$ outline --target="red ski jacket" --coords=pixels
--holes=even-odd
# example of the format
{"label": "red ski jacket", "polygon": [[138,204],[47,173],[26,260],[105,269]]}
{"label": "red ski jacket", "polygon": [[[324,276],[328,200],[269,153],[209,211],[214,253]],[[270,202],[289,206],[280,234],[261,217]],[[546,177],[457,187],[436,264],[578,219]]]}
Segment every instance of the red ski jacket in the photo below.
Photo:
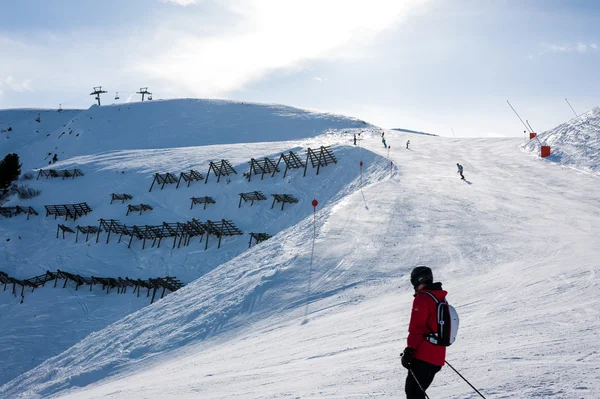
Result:
{"label": "red ski jacket", "polygon": [[407,346],[415,350],[413,357],[420,360],[439,366],[443,366],[445,362],[446,347],[429,343],[424,337],[431,332],[437,333],[437,303],[428,295],[421,292],[428,291],[441,301],[445,299],[447,291],[441,289],[441,284],[436,283],[430,285],[417,293],[413,302],[411,317],[409,327],[409,334],[407,340]]}

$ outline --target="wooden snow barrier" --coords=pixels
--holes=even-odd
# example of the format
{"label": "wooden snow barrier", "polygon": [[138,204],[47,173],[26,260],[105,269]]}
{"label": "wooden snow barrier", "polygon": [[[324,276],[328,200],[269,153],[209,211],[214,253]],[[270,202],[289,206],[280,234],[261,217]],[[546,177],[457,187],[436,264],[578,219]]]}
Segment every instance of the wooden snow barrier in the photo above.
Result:
{"label": "wooden snow barrier", "polygon": [[127,216],[128,216],[130,212],[139,212],[141,216],[142,212],[153,210],[153,209],[150,205],[144,204],[140,204],[138,205],[128,205],[128,209],[126,215]]}
{"label": "wooden snow barrier", "polygon": [[279,170],[275,162],[267,157],[263,159],[258,161],[252,157],[250,163],[249,161],[250,168],[248,172],[244,173],[244,177],[249,181],[251,181],[251,177],[253,173],[256,175],[261,174],[261,180],[263,180],[265,174],[271,174],[271,177],[273,177],[275,173],[279,171]]}
{"label": "wooden snow barrier", "polygon": [[321,166],[325,167],[326,166],[333,163],[337,163],[337,160],[334,155],[329,146],[321,146],[318,151],[313,150],[310,148],[307,149],[307,154],[306,163],[304,169],[304,175],[305,177],[309,159],[313,168],[317,167],[317,171],[316,174],[318,175]]}
{"label": "wooden snow barrier", "polygon": [[549,146],[541,146],[541,157],[544,158],[550,156],[551,152],[550,153],[551,147]]}
{"label": "wooden snow barrier", "polygon": [[86,215],[92,211],[92,210],[86,202],[82,203],[74,204],[46,205],[45,204],[46,213],[46,217],[53,215],[55,216],[55,219],[60,216],[64,216],[67,221],[70,216],[74,221],[79,217]]}
{"label": "wooden snow barrier", "polygon": [[[161,299],[163,298],[166,290],[173,292],[183,287],[183,283],[173,277],[168,276],[164,278],[149,279],[149,284],[153,289],[153,293],[151,301],[151,305],[154,302],[157,290],[162,288]],[[147,292],[149,293],[150,288]]]}
{"label": "wooden snow barrier", "polygon": [[146,297],[150,297],[150,291],[153,291],[151,303],[154,302],[158,290],[163,289],[160,297],[162,300],[167,290],[173,292],[185,286],[182,282],[171,276],[167,276],[163,278],[150,278],[146,280],[137,279],[104,277],[87,277],[63,271],[59,269],[55,272],[47,271],[46,273],[29,279],[21,280],[9,276],[5,273],[0,271],[0,284],[4,284],[4,292],[8,284],[13,284],[12,295],[17,295],[17,285],[21,285],[21,303],[23,303],[25,286],[32,288],[32,292],[39,287],[45,286],[46,282],[54,280],[54,288],[57,287],[58,280],[64,280],[62,287],[64,289],[70,280],[76,284],[75,290],[84,285],[90,285],[90,292],[93,286],[98,285],[102,285],[102,291],[106,290],[107,295],[112,288],[116,288],[118,294],[122,294],[126,293],[127,287],[134,287],[133,293],[139,297],[142,288],[147,289],[147,293]]}
{"label": "wooden snow barrier", "polygon": [[162,174],[156,172],[149,191],[150,193],[152,189],[155,182],[159,184],[161,184],[161,190],[164,188],[165,184],[173,184],[178,183],[178,180],[176,176],[170,173],[166,173]]}
{"label": "wooden snow barrier", "polygon": [[124,234],[130,236],[130,240],[128,246],[130,248],[134,237],[138,239],[143,241],[142,249],[145,249],[146,240],[153,240],[153,246],[156,241],[161,235],[161,228],[158,226],[147,226],[149,225],[141,226],[137,226],[133,225],[135,226],[129,227],[124,226],[124,230],[127,232]]}
{"label": "wooden snow barrier", "polygon": [[236,174],[238,173],[235,170],[227,160],[224,159],[216,163],[211,161],[209,165],[209,169],[205,181],[205,185],[208,181],[211,170],[217,177],[217,182],[219,182],[221,176],[228,176],[233,173]]}
{"label": "wooden snow barrier", "polygon": [[118,220],[110,219],[108,220],[100,219],[100,225],[97,230],[96,244],[98,241],[101,230],[108,232],[106,243],[108,243],[110,238],[110,233],[119,234],[119,244],[124,236],[129,236],[128,248],[132,246],[133,237],[143,241],[142,249],[145,249],[146,241],[151,239],[153,248],[156,244],[158,249],[159,248],[163,238],[173,237],[173,248],[183,246],[188,246],[192,238],[200,236],[200,243],[206,233],[206,240],[205,251],[208,246],[208,236],[211,234],[219,238],[219,243],[218,248],[220,248],[222,237],[227,236],[242,235],[243,233],[235,226],[233,222],[223,219],[218,222],[210,221],[202,222],[194,218],[192,220],[184,223],[179,222],[173,223],[164,222],[160,225],[151,226],[147,225],[143,226],[126,226],[121,224]]}
{"label": "wooden snow barrier", "polygon": [[56,236],[57,240],[59,237],[59,231],[62,231],[63,240],[65,237],[65,232],[70,233],[76,233],[70,227],[60,224],[58,224]]}
{"label": "wooden snow barrier", "polygon": [[192,209],[195,203],[196,204],[204,204],[204,208],[202,209],[206,209],[207,204],[214,204],[217,202],[211,197],[206,196],[204,197],[192,197],[191,200],[191,205],[190,209]]}
{"label": "wooden snow barrier", "polygon": [[227,236],[242,235],[242,231],[237,228],[232,222],[224,219],[219,222],[215,222],[208,220],[206,223],[206,238],[205,251],[208,246],[209,237],[211,234],[219,238],[218,247],[220,249],[221,241],[223,236]]}
{"label": "wooden snow barrier", "polygon": [[300,201],[291,195],[285,194],[271,194],[274,198],[271,209],[273,209],[275,202],[281,202],[282,204],[281,211],[283,211],[285,202],[286,203],[297,203]]}
{"label": "wooden snow barrier", "polygon": [[100,232],[100,228],[95,226],[79,226],[79,224],[76,228],[76,239],[75,241],[77,244],[78,240],[78,236],[80,232],[86,235],[86,242],[88,242],[89,236],[89,234],[97,234]]}
{"label": "wooden snow barrier", "polygon": [[257,233],[251,232],[250,235],[249,248],[251,247],[253,239],[256,241],[256,245],[257,244],[268,239],[272,237],[272,236],[266,233]]}
{"label": "wooden snow barrier", "polygon": [[0,207],[0,215],[1,215],[7,218],[10,218],[15,215],[22,214],[22,213],[27,214],[27,220],[29,220],[30,215],[39,215],[37,211],[33,208],[29,206],[25,206],[25,207],[17,205],[12,207]]}
{"label": "wooden snow barrier", "polygon": [[126,234],[127,232],[124,225],[121,224],[119,220],[111,219],[107,220],[103,219],[99,219],[99,225],[96,239],[96,243],[98,243],[100,232],[104,231],[107,232],[107,238],[106,243],[108,244],[110,237],[111,233],[119,234],[119,243],[121,240],[122,236]]}
{"label": "wooden snow barrier", "polygon": [[162,227],[162,234],[159,238],[158,244],[157,248],[160,248],[160,244],[163,238],[174,237],[172,249],[176,246],[179,239],[179,244],[178,249],[185,237],[187,243],[187,226],[184,224],[179,222],[171,223],[163,222]]}
{"label": "wooden snow barrier", "polygon": [[45,178],[51,177],[55,178],[58,177],[62,177],[63,179],[67,177],[71,177],[73,179],[79,176],[84,176],[83,172],[79,169],[67,170],[60,170],[50,169],[46,170],[40,169],[36,181],[41,177],[47,177]]}
{"label": "wooden snow barrier", "polygon": [[[165,237],[174,237],[173,248],[177,245],[178,249],[183,242],[183,246],[188,246],[192,238],[196,237],[200,237],[200,242],[201,242],[204,234],[207,230],[206,225],[194,218],[190,221],[185,223],[175,222],[177,223],[169,223],[163,222],[163,229],[165,232]],[[159,247],[160,245],[160,239],[159,241]]]}
{"label": "wooden snow barrier", "polygon": [[21,286],[20,303],[23,303],[24,297],[24,287],[31,287],[33,292],[37,287],[45,285],[45,282],[52,280],[54,278],[52,274],[48,274],[34,277],[29,279],[21,280],[9,276],[5,273],[0,271],[0,284],[4,284],[4,291],[6,291],[7,284],[12,284],[12,294],[17,296],[17,290],[16,286],[19,285]]}
{"label": "wooden snow barrier", "polygon": [[112,193],[111,196],[111,205],[115,200],[119,201],[118,200],[122,201],[123,204],[125,200],[131,200],[133,197],[131,195],[127,194],[118,194]]}
{"label": "wooden snow barrier", "polygon": [[282,153],[276,165],[275,164],[276,169],[271,176],[274,176],[275,172],[278,171],[278,167],[282,159],[283,159],[286,165],[283,176],[285,179],[288,169],[296,169],[305,168],[305,164],[302,161],[297,154],[290,150],[288,154]]}
{"label": "wooden snow barrier", "polygon": [[252,192],[242,193],[238,194],[240,195],[240,199],[238,207],[240,209],[242,200],[244,200],[244,202],[251,201],[251,206],[253,206],[254,201],[259,201],[266,200],[267,198],[262,192],[258,191],[254,191]]}
{"label": "wooden snow barrier", "polygon": [[177,183],[176,189],[178,188],[180,183],[182,179],[186,182],[187,182],[187,187],[190,187],[190,183],[193,181],[199,181],[204,179],[203,175],[200,173],[194,170],[190,170],[190,172],[181,172],[180,175],[179,179]]}

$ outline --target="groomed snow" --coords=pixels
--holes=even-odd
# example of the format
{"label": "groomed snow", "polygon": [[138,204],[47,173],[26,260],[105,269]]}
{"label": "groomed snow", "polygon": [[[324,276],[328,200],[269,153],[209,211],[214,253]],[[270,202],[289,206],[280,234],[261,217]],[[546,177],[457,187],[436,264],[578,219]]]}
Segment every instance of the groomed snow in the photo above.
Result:
{"label": "groomed snow", "polygon": [[[289,184],[308,199],[325,197],[316,214],[316,237],[313,233],[312,209],[306,199],[290,213],[296,220],[281,229],[277,236],[214,267],[182,289],[86,337],[72,347],[0,387],[1,397],[158,398],[403,397],[404,371],[397,356],[404,348],[412,295],[407,275],[416,264],[430,265],[462,317],[458,341],[448,350],[448,361],[489,398],[591,398],[600,396],[600,345],[595,338],[600,322],[596,292],[598,288],[600,220],[598,177],[524,154],[519,139],[450,139],[386,131],[393,168],[389,164],[377,128],[363,131],[358,149],[351,146],[349,127],[281,146],[287,148],[322,142],[332,146],[346,164],[326,169],[310,183],[299,176]],[[128,150],[118,168],[111,168],[119,153],[93,154],[87,165],[104,180],[128,164],[140,175],[139,180],[149,184],[146,167],[138,159],[160,159],[161,155]],[[476,398],[476,394],[446,366],[427,393],[433,398]],[[37,291],[20,304],[3,302],[3,315],[27,304]],[[261,143],[244,145],[250,153],[267,154]],[[456,162],[463,164],[467,181],[461,181],[456,173]],[[176,197],[165,190],[147,195],[164,195],[170,204]],[[198,150],[237,151],[235,145]],[[362,186],[357,163],[366,159]],[[136,248],[126,260],[148,254]],[[107,307],[119,307],[113,296]],[[579,160],[597,166],[598,160]],[[403,148],[410,137],[411,150]]]}

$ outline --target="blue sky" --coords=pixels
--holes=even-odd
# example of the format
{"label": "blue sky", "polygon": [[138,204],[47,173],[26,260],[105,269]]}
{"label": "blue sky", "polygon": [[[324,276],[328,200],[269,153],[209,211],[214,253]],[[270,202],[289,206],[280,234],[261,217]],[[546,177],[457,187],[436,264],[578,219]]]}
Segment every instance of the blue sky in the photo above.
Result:
{"label": "blue sky", "polygon": [[538,132],[551,128],[574,116],[564,100],[567,96],[578,114],[599,105],[600,81],[597,76],[600,63],[600,3],[595,1],[517,0],[380,0],[365,1],[318,0],[126,0],[81,1],[77,0],[0,0],[0,108],[44,107],[87,108],[93,103],[92,88],[101,84],[109,93],[103,97],[104,104],[112,103],[117,90],[121,101],[139,101],[135,91],[147,85],[156,99],[185,97],[214,98],[284,104],[355,116],[383,127],[401,127],[451,136],[451,128],[458,137],[523,136],[523,127],[506,103],[507,99]]}

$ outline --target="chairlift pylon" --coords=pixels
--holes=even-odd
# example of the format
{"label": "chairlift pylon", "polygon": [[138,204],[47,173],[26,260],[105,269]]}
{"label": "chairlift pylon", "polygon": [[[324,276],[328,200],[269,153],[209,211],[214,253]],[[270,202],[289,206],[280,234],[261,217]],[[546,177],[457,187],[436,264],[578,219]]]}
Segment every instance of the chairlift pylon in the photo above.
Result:
{"label": "chairlift pylon", "polygon": [[116,92],[115,99],[115,100],[119,100],[120,98],[118,94],[118,92]]}

